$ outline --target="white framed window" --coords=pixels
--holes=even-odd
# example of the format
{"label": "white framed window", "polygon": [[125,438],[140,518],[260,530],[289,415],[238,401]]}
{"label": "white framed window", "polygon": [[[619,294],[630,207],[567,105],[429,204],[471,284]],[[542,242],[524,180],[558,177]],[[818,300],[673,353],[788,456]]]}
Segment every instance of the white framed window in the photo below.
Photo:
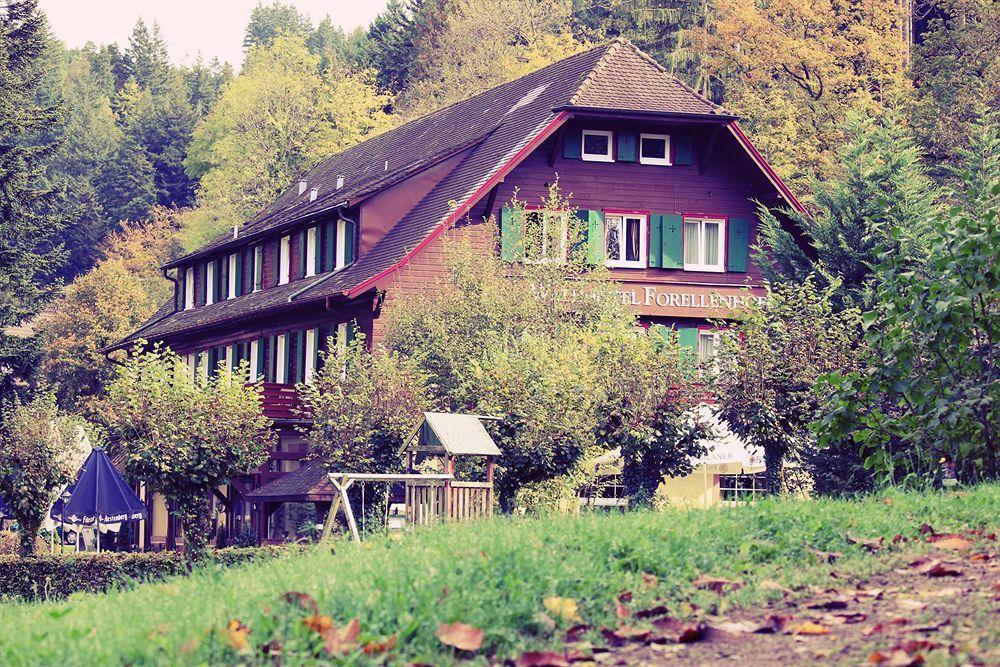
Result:
{"label": "white framed window", "polygon": [[715,359],[718,353],[719,337],[718,332],[711,330],[699,330],[698,335],[698,358],[699,362],[709,362]]}
{"label": "white framed window", "polygon": [[190,267],[184,270],[184,284],[185,290],[184,297],[184,309],[186,310],[194,308],[195,304],[195,283],[194,268]]}
{"label": "white framed window", "polygon": [[605,217],[605,239],[606,267],[645,268],[647,264],[647,216],[640,214],[629,214],[607,213]]}
{"label": "white framed window", "polygon": [[250,361],[249,368],[249,381],[252,383],[262,379],[258,372],[258,360],[260,352],[259,346],[259,342],[256,338],[250,341],[249,350]]}
{"label": "white framed window", "polygon": [[347,222],[342,219],[338,219],[336,226],[336,240],[335,244],[336,248],[335,265],[334,269],[338,270],[346,266],[348,253],[347,242]]}
{"label": "white framed window", "polygon": [[280,241],[280,264],[279,284],[287,284],[290,279],[290,260],[291,254],[290,250],[291,236],[283,236]]}
{"label": "white framed window", "polygon": [[210,261],[206,263],[205,278],[205,305],[210,305],[214,303],[215,295],[216,273],[216,266],[214,261]]}
{"label": "white framed window", "polygon": [[286,334],[281,334],[276,337],[275,364],[275,382],[281,384],[286,383],[286,377],[287,367],[285,355],[286,347]]}
{"label": "white framed window", "polygon": [[639,157],[640,164],[659,165],[671,165],[670,142],[670,136],[661,134],[650,134],[645,133],[640,134]]}
{"label": "white framed window", "polygon": [[225,347],[225,369],[227,373],[232,373],[235,365],[235,344],[230,344]]}
{"label": "white framed window", "polygon": [[524,228],[524,242],[525,254],[524,261],[530,263],[562,263],[566,261],[568,246],[568,228],[569,216],[567,211],[553,211],[538,209],[524,210],[525,221]]}
{"label": "white framed window", "polygon": [[720,502],[725,505],[734,505],[751,503],[766,496],[766,477],[764,473],[753,473],[751,474],[729,475],[719,475],[719,486]]}
{"label": "white framed window", "polygon": [[318,238],[318,227],[312,227],[307,230],[305,237],[306,241],[305,260],[306,260],[305,277],[315,276],[317,272],[316,257],[316,253]]}
{"label": "white framed window", "polygon": [[263,274],[264,248],[262,244],[257,244],[254,248],[254,269],[253,286],[252,291],[256,292],[261,290],[263,285]]}
{"label": "white framed window", "polygon": [[685,217],[683,223],[683,243],[684,269],[690,271],[701,271],[724,272],[724,254],[725,220],[717,218],[707,218]]}
{"label": "white framed window", "polygon": [[317,346],[318,342],[315,329],[307,329],[305,333],[305,361],[303,382],[307,383],[311,383],[313,379],[316,370],[315,363],[317,352]]}
{"label": "white framed window", "polygon": [[581,158],[586,161],[613,162],[613,133],[610,131],[584,130],[581,134]]}
{"label": "white framed window", "polygon": [[228,256],[228,269],[227,300],[236,298],[237,274],[237,254],[233,253]]}

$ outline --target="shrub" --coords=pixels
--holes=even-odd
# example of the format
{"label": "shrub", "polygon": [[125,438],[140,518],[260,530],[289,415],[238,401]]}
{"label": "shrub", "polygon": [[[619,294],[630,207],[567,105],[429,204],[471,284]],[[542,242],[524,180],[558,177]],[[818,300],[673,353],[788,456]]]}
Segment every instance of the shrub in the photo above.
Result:
{"label": "shrub", "polygon": [[[135,582],[158,580],[188,572],[183,554],[173,551],[132,553],[114,552],[61,555],[38,555],[27,557],[0,554],[0,599],[17,598],[28,600],[59,599],[77,592],[102,592],[111,588],[128,586]],[[255,548],[230,548],[213,551],[210,561],[225,567],[300,551],[293,547],[272,547]]]}

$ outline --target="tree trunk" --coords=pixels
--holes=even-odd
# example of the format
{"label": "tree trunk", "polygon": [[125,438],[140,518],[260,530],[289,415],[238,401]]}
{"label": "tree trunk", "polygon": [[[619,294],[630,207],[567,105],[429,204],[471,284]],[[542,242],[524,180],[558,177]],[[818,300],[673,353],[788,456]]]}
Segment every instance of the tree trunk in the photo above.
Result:
{"label": "tree trunk", "polygon": [[765,444],[763,448],[766,468],[765,473],[767,491],[769,495],[779,495],[782,491],[782,474],[784,454],[784,447],[776,444]]}
{"label": "tree trunk", "polygon": [[36,540],[40,528],[41,522],[38,518],[25,520],[18,518],[18,522],[20,527],[19,542],[19,555],[24,556],[30,556],[35,554]]}
{"label": "tree trunk", "polygon": [[201,559],[207,554],[211,520],[211,507],[209,493],[179,498],[174,498],[171,503],[174,513],[180,520],[184,533],[184,539],[185,557],[189,565]]}

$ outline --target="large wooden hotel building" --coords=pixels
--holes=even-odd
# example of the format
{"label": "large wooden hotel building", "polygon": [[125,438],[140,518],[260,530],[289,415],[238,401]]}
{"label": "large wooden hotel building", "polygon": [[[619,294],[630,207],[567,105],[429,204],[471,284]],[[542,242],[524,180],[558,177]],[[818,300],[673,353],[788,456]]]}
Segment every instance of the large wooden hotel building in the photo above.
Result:
{"label": "large wooden hotel building", "polygon": [[[294,384],[311,380],[328,340],[346,341],[357,326],[375,344],[384,336],[383,304],[432,283],[444,270],[443,240],[450,235],[468,237],[485,253],[502,252],[486,219],[501,220],[501,236],[510,233],[508,207],[516,188],[521,202],[541,203],[557,175],[561,191],[572,194],[572,204],[589,222],[590,241],[604,248],[604,260],[643,322],[677,328],[682,343],[710,355],[715,341],[709,321],[762,294],[760,273],[748,253],[756,234],[755,201],[780,208],[803,209],[739,127],[736,117],[692,91],[627,41],[619,40],[590,50],[406,124],[320,162],[259,214],[203,247],[164,266],[164,275],[175,284],[175,298],[115,348],[129,347],[139,340],[161,341],[201,368],[249,360],[253,380],[263,381],[265,408],[282,437],[268,464],[222,493],[230,534],[248,526],[263,539],[280,537],[264,512],[245,500],[248,493],[296,469],[306,449],[294,426]],[[149,496],[152,518],[146,522],[142,546],[171,546],[178,534],[157,497]],[[273,500],[308,499],[310,489],[298,488]]]}

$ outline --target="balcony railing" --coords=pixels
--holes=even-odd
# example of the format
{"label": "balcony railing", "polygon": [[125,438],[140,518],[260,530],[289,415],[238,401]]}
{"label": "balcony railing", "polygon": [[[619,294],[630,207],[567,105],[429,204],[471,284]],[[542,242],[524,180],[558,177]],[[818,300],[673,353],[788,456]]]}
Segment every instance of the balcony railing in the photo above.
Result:
{"label": "balcony railing", "polygon": [[302,419],[300,412],[301,403],[294,385],[265,382],[261,384],[262,407],[265,416],[271,419]]}

